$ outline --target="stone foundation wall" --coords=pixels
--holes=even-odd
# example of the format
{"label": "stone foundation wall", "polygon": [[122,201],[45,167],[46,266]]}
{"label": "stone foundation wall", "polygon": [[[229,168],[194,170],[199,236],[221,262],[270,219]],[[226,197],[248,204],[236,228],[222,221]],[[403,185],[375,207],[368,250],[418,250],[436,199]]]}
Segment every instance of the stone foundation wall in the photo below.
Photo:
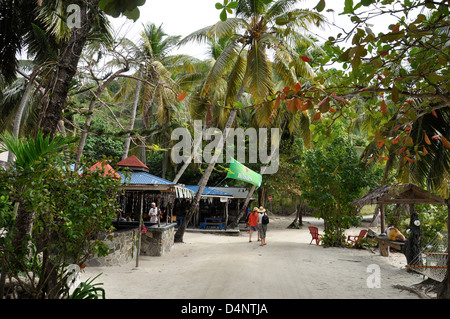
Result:
{"label": "stone foundation wall", "polygon": [[111,233],[100,234],[99,239],[101,240],[108,246],[109,250],[109,254],[103,257],[93,256],[86,264],[86,266],[98,267],[105,266],[119,266],[124,265],[134,259],[136,250],[135,245],[136,237],[138,234],[137,229],[129,229],[127,230],[115,231]]}
{"label": "stone foundation wall", "polygon": [[141,241],[141,247],[140,249],[141,255],[150,256],[161,256],[167,252],[169,252],[171,248],[174,244],[175,224],[171,224],[157,228],[150,227],[145,234],[142,234]]}
{"label": "stone foundation wall", "polygon": [[[111,233],[100,234],[99,239],[103,241],[109,248],[109,255],[102,257],[94,256],[86,262],[86,266],[95,267],[121,266],[126,264],[136,258],[136,242],[138,234],[137,228],[134,228],[125,230],[115,231]],[[151,256],[161,256],[166,253],[169,252],[174,243],[175,227],[176,224],[169,224],[167,225],[161,225],[161,227],[148,227],[146,233],[141,235],[141,240],[140,255]]]}

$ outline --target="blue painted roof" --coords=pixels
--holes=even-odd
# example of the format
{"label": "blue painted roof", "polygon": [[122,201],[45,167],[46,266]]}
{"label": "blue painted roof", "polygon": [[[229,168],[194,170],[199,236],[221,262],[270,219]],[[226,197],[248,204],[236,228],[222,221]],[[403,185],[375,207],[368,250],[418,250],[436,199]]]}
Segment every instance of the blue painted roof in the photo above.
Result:
{"label": "blue painted roof", "polygon": [[126,174],[122,172],[118,172],[122,179],[122,183],[132,184],[149,185],[176,185],[172,182],[164,179],[153,175],[146,172],[130,172]]}
{"label": "blue painted roof", "polygon": [[[231,194],[215,189],[212,187],[210,187],[206,186],[203,191],[202,195],[219,196],[232,196]],[[197,185],[186,185],[185,187],[191,190],[195,193],[197,193],[199,188],[199,186]]]}

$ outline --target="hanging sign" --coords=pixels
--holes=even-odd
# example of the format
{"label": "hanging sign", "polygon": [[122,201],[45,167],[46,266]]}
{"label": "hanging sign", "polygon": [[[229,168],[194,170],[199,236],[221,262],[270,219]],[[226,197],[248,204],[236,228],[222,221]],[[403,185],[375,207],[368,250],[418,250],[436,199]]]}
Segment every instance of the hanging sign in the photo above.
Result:
{"label": "hanging sign", "polygon": [[240,180],[254,185],[258,187],[261,185],[262,179],[262,175],[259,174],[248,168],[233,158],[230,158],[230,164],[227,176],[227,178],[230,178]]}

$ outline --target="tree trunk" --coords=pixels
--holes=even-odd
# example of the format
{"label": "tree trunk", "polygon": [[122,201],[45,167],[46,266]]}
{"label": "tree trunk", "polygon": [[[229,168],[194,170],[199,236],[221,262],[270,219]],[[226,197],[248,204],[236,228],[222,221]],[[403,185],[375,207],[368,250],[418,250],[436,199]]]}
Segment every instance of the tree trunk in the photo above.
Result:
{"label": "tree trunk", "polygon": [[[173,181],[176,184],[192,161],[192,160],[197,152],[202,142],[202,137],[200,137],[196,140],[194,144],[194,148],[190,156],[184,163],[180,169],[177,173]],[[201,136],[205,133],[206,129],[208,126],[208,119],[206,119],[206,123],[202,130],[202,134]],[[194,129],[195,131],[195,126]]]}
{"label": "tree trunk", "polygon": [[[13,137],[18,138],[21,125],[21,121],[23,116],[23,113],[27,105],[31,95],[31,93],[33,86],[34,78],[37,74],[37,70],[35,70],[31,75],[28,83],[24,93],[22,97],[17,111],[15,116],[13,128]],[[8,157],[7,161],[9,166],[11,166],[14,159],[14,155],[12,152],[8,152]]]}
{"label": "tree trunk", "polygon": [[[438,299],[450,299],[450,258],[447,257],[447,268],[445,277],[442,283],[441,288],[437,295]],[[450,212],[450,196],[447,200],[448,213],[447,220],[447,230],[449,230],[450,228],[450,222],[449,218]],[[450,241],[450,232],[447,231],[448,236],[447,241],[447,248]],[[448,252],[448,247],[447,249],[447,254]]]}
{"label": "tree trunk", "polygon": [[94,97],[91,100],[88,110],[88,112],[79,143],[78,145],[76,158],[75,169],[76,170],[78,169],[79,165],[86,141],[91,121],[92,121],[94,108],[97,100],[101,94],[113,80],[120,76],[120,74],[127,72],[129,68],[127,64],[125,67],[117,71],[108,78],[101,86],[96,89],[98,90],[94,93]]}
{"label": "tree trunk", "polygon": [[[131,114],[130,125],[129,129],[130,131],[134,129],[135,120],[136,116],[137,108],[139,100],[142,81],[137,81],[135,90],[135,94],[133,102],[132,110]],[[123,160],[128,157],[129,150],[131,141],[131,135],[132,134],[128,133],[125,141],[122,159]],[[142,78],[143,69],[143,65],[140,66],[139,74],[139,78]]]}
{"label": "tree trunk", "polygon": [[420,265],[422,264],[420,256],[421,252],[422,234],[422,229],[420,223],[419,226],[415,225],[415,220],[419,221],[417,212],[415,210],[414,205],[409,205],[410,209],[410,229],[411,231],[409,236],[405,245],[405,254],[407,261],[407,265]]}
{"label": "tree trunk", "polygon": [[65,50],[60,53],[57,66],[55,72],[55,77],[53,81],[53,87],[48,104],[44,107],[40,117],[39,125],[36,127],[41,127],[45,136],[49,136],[53,137],[57,129],[58,123],[62,116],[62,112],[66,106],[66,101],[68,93],[72,85],[72,79],[76,73],[79,60],[83,49],[91,30],[92,25],[94,21],[94,17],[98,10],[98,6],[99,0],[90,0],[86,5],[81,8],[80,16],[81,28],[72,28],[72,32]]}
{"label": "tree trunk", "polygon": [[[183,222],[180,226],[175,234],[175,242],[183,242],[183,238],[186,227],[189,222],[199,206],[200,201],[202,193],[205,188],[214,167],[217,161],[219,156],[222,156],[222,152],[216,152],[204,173],[199,183],[199,188],[195,197],[188,212],[183,220]],[[237,109],[232,109],[230,113],[222,136],[222,140],[219,146],[223,146],[229,133],[230,129],[235,118],[237,113]]]}

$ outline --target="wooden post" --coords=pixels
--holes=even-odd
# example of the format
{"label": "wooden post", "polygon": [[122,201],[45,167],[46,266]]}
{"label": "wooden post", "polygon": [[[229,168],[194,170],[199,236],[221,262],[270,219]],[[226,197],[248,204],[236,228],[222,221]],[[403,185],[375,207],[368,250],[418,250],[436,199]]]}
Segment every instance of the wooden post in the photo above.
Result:
{"label": "wooden post", "polygon": [[136,267],[139,267],[139,260],[141,241],[142,228],[143,212],[143,208],[144,196],[142,191],[141,198],[140,216],[139,220],[138,237],[137,247],[136,260]]}
{"label": "wooden post", "polygon": [[226,198],[225,209],[225,230],[227,229],[228,219],[228,198]]}
{"label": "wooden post", "polygon": [[384,204],[380,204],[381,215],[380,219],[381,225],[381,233],[384,233],[385,231],[385,215]]}

